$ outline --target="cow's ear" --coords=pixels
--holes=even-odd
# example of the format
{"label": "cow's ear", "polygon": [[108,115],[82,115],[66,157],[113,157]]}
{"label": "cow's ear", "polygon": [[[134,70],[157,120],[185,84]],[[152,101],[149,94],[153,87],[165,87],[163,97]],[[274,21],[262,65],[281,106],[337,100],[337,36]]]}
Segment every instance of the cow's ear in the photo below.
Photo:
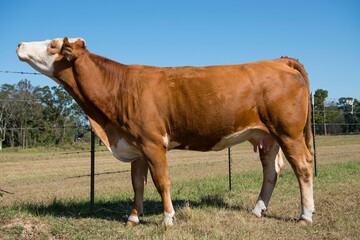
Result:
{"label": "cow's ear", "polygon": [[86,47],[85,41],[81,39],[76,40],[78,41],[73,42],[69,42],[68,38],[65,37],[63,40],[63,44],[61,52],[65,58],[69,61],[73,61],[79,57],[81,55],[86,52],[87,52]]}
{"label": "cow's ear", "polygon": [[80,48],[86,49],[86,45],[85,41],[81,38],[79,38],[75,43],[76,46]]}
{"label": "cow's ear", "polygon": [[66,43],[67,45],[70,44],[70,43],[67,37],[64,37],[63,42],[64,46]]}
{"label": "cow's ear", "polygon": [[72,52],[73,48],[72,44],[69,42],[67,37],[66,36],[63,40],[63,44],[61,52],[63,56],[64,54],[65,59],[67,59],[69,61],[75,60],[74,59],[72,55]]}

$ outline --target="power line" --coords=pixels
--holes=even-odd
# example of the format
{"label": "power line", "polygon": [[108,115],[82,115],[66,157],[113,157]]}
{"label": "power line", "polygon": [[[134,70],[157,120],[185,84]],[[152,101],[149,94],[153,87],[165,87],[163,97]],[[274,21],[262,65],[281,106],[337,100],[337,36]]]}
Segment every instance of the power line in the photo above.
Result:
{"label": "power line", "polygon": [[12,74],[19,74],[26,75],[24,74],[31,75],[44,75],[41,73],[31,72],[15,71],[9,71],[5,70],[7,71],[0,70],[1,73]]}

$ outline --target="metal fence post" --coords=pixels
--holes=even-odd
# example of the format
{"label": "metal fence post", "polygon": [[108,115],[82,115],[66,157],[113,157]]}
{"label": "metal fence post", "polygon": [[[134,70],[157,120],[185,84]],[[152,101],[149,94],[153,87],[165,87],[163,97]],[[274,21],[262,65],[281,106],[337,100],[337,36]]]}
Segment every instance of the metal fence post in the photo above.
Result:
{"label": "metal fence post", "polygon": [[95,134],[92,130],[91,132],[91,165],[90,184],[90,212],[93,213],[94,211],[94,198],[95,194],[94,190],[95,180]]}
{"label": "metal fence post", "polygon": [[229,191],[232,191],[232,162],[231,153],[231,149],[229,146],[228,151],[228,162],[229,178]]}
{"label": "metal fence post", "polygon": [[314,175],[317,176],[317,163],[316,146],[315,136],[316,134],[315,126],[314,107],[314,96],[311,92],[310,97],[311,105],[311,109],[312,127],[313,140],[314,156]]}

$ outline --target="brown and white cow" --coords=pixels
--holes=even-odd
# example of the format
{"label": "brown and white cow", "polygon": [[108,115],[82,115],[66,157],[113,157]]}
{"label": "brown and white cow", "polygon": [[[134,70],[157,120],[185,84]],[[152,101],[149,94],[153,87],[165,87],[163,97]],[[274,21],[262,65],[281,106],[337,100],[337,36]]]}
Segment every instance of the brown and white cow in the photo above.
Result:
{"label": "brown and white cow", "polygon": [[267,208],[282,163],[280,147],[296,174],[299,183],[301,196],[300,222],[311,222],[314,210],[312,169],[313,165],[313,150],[310,126],[309,83],[305,70],[299,62],[290,58],[283,58],[246,64],[200,67],[159,67],[139,65],[124,65],[94,54],[87,50],[83,38],[59,38],[40,42],[25,42],[18,45],[17,52],[19,59],[28,63],[34,68],[62,85],[84,110],[94,131],[116,158],[125,162],[131,162],[131,172],[133,188],[135,193],[134,204],[127,224],[139,223],[139,216],[143,210],[144,181],[149,169],[156,187],[162,198],[164,214],[164,224],[168,226],[173,224],[174,210],[170,194],[170,182],[166,152],[172,149],[183,149],[203,151],[220,150],[248,140],[259,151],[263,169],[263,184],[253,213],[260,217]]}

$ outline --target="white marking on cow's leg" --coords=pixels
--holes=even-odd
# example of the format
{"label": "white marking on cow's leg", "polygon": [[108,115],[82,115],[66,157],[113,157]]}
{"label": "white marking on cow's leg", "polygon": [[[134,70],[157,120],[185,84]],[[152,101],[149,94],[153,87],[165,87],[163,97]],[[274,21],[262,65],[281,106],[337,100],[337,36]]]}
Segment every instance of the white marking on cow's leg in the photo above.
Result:
{"label": "white marking on cow's leg", "polygon": [[252,211],[256,216],[261,217],[264,212],[268,209],[268,205],[274,188],[277,180],[278,171],[276,171],[278,154],[279,150],[279,146],[276,143],[271,146],[270,151],[265,151],[265,149],[259,149],[261,162],[263,167],[263,182],[260,194],[253,210]]}
{"label": "white marking on cow's leg", "polygon": [[303,219],[309,222],[312,222],[312,216],[315,209],[314,201],[313,190],[312,184],[306,184],[309,185],[302,189],[303,193],[303,195],[308,196],[303,199],[305,199],[301,205],[301,210],[300,219]]}
{"label": "white marking on cow's leg", "polygon": [[137,224],[140,222],[139,219],[140,218],[136,215],[131,215],[128,217],[128,221],[127,219],[128,223],[126,224],[130,225],[130,223],[129,222]]}
{"label": "white marking on cow's leg", "polygon": [[[314,210],[315,212],[313,193],[313,189],[312,180],[307,182],[305,182],[302,180],[300,180],[301,197],[302,197],[301,205],[301,209],[300,220],[305,220],[311,223],[312,221],[312,217]],[[312,174],[311,177],[312,179]]]}
{"label": "white marking on cow's leg", "polygon": [[173,226],[173,219],[175,215],[175,211],[173,211],[169,213],[165,212],[164,213],[164,219],[162,223],[165,226]]}
{"label": "white marking on cow's leg", "polygon": [[261,198],[260,196],[259,196],[255,206],[253,210],[252,209],[253,214],[254,214],[258,217],[262,217],[262,213],[266,211],[267,209],[267,208],[264,202]]}

